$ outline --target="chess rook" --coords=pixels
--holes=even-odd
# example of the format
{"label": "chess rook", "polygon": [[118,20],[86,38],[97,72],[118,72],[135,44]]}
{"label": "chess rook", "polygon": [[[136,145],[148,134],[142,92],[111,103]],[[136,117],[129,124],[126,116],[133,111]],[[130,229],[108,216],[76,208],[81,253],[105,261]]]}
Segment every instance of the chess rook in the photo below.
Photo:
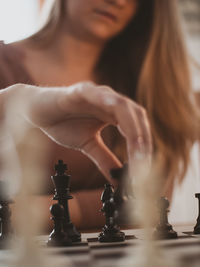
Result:
{"label": "chess rook", "polygon": [[195,196],[198,200],[198,207],[199,213],[197,218],[197,222],[194,228],[194,229],[193,233],[196,234],[200,234],[200,193],[196,193]]}
{"label": "chess rook", "polygon": [[70,182],[70,175],[66,175],[67,166],[68,165],[64,164],[62,160],[59,160],[55,167],[56,174],[53,176],[51,178],[55,187],[55,193],[53,199],[58,201],[59,204],[63,206],[64,210],[63,223],[63,228],[64,232],[68,235],[72,242],[80,242],[81,240],[81,234],[77,231],[75,227],[71,221],[69,212],[68,201],[73,198],[70,194],[69,186]]}

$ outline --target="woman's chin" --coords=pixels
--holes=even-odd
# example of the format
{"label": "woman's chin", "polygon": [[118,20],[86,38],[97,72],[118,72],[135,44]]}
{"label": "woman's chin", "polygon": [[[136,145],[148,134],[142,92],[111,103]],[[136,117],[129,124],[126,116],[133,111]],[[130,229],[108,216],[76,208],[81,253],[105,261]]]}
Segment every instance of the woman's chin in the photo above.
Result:
{"label": "woman's chin", "polygon": [[118,34],[119,33],[113,32],[109,32],[108,30],[104,29],[98,29],[98,30],[96,29],[95,31],[91,32],[91,38],[92,38],[97,41],[101,43],[103,43],[107,42],[112,39],[112,38]]}

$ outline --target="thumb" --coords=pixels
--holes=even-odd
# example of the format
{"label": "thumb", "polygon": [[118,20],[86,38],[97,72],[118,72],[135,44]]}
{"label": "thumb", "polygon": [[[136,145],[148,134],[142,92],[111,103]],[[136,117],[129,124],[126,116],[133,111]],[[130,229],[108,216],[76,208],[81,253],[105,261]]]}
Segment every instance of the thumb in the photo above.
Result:
{"label": "thumb", "polygon": [[117,185],[117,181],[111,177],[110,172],[111,169],[116,168],[120,168],[122,167],[122,163],[120,161],[116,156],[105,144],[100,134],[98,134],[98,135],[89,140],[88,142],[83,145],[81,151],[86,155],[93,161],[109,182],[110,183],[115,186]]}

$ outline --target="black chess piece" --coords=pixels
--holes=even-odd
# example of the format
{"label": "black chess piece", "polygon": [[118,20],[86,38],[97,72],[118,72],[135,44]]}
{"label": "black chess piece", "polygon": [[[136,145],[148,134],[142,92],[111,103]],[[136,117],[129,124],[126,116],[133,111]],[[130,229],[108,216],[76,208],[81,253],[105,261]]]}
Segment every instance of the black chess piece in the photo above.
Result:
{"label": "black chess piece", "polygon": [[127,199],[131,195],[130,191],[131,187],[130,188],[129,181],[130,181],[127,174],[128,174],[128,164],[124,164],[122,168],[118,168],[112,169],[110,170],[110,174],[112,178],[118,181],[118,186],[114,194],[115,203],[119,206],[124,203],[125,199]]}
{"label": "black chess piece", "polygon": [[69,212],[68,201],[73,198],[70,194],[69,189],[70,177],[71,176],[66,174],[67,166],[68,165],[64,164],[62,160],[59,160],[55,167],[56,174],[55,175],[51,177],[54,185],[55,187],[55,193],[53,198],[54,200],[58,200],[58,203],[63,206],[64,210],[63,225],[63,229],[65,233],[69,236],[73,243],[74,242],[80,242],[81,240],[81,235],[77,230],[71,221]]}
{"label": "black chess piece", "polygon": [[119,227],[116,223],[116,218],[118,214],[114,200],[113,193],[113,189],[111,185],[107,184],[106,183],[104,192],[102,193],[101,200],[103,204],[101,211],[104,213],[106,220],[105,226],[103,228],[101,233],[99,234],[98,239],[101,242],[120,242],[125,240],[125,233],[121,232]]}
{"label": "black chess piece", "polygon": [[115,202],[118,207],[118,208],[123,204],[124,200],[124,194],[125,196],[124,187],[124,169],[122,168],[118,168],[116,169],[112,169],[110,172],[112,178],[118,181],[118,185],[117,188],[114,193],[114,198]]}
{"label": "black chess piece", "polygon": [[107,183],[104,185],[104,191],[103,191],[101,196],[101,200],[104,204],[108,199],[109,201],[111,197],[114,197],[114,193],[113,186],[111,184]]}
{"label": "black chess piece", "polygon": [[121,225],[129,225],[133,223],[132,220],[129,215],[130,215],[130,207],[133,207],[134,196],[132,188],[130,176],[129,178],[128,173],[128,164],[125,163],[122,168],[111,169],[110,172],[112,178],[118,181],[118,185],[114,193],[114,200],[116,204],[118,212],[117,223]]}
{"label": "black chess piece", "polygon": [[193,234],[194,233],[195,234],[200,234],[200,193],[196,193],[195,196],[197,199],[198,197],[198,203],[199,213],[197,218],[197,222],[194,228]]}
{"label": "black chess piece", "polygon": [[49,246],[57,247],[64,246],[68,246],[72,244],[72,241],[67,234],[63,230],[63,224],[64,210],[63,206],[57,203],[55,204],[54,204],[50,207],[50,211],[52,215],[52,218],[51,218],[54,222],[54,228],[49,237],[47,244]]}
{"label": "black chess piece", "polygon": [[6,184],[4,181],[0,181],[0,249],[5,248],[7,248],[9,244],[9,241],[13,233],[11,225],[11,211],[9,206],[12,202],[6,194]]}
{"label": "black chess piece", "polygon": [[169,206],[169,202],[167,198],[163,197],[161,197],[159,203],[159,207],[160,219],[155,231],[154,232],[154,237],[157,239],[174,239],[178,237],[177,232],[174,231],[172,226],[168,221],[168,215],[169,209],[168,211]]}

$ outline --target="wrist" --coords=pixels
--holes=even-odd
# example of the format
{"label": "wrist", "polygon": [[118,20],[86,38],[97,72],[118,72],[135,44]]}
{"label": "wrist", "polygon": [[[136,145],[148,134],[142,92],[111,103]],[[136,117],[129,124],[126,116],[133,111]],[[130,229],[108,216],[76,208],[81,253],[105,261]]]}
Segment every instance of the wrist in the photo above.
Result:
{"label": "wrist", "polygon": [[10,134],[14,131],[15,133],[20,129],[25,129],[26,121],[26,117],[28,113],[29,109],[29,104],[28,95],[28,91],[26,87],[28,87],[28,85],[22,84],[15,84],[0,91],[0,118],[1,130],[1,134],[2,136],[4,131]]}
{"label": "wrist", "polygon": [[5,115],[5,108],[8,96],[8,90],[7,88],[5,89],[0,90],[0,121],[2,124],[3,119],[4,121]]}

